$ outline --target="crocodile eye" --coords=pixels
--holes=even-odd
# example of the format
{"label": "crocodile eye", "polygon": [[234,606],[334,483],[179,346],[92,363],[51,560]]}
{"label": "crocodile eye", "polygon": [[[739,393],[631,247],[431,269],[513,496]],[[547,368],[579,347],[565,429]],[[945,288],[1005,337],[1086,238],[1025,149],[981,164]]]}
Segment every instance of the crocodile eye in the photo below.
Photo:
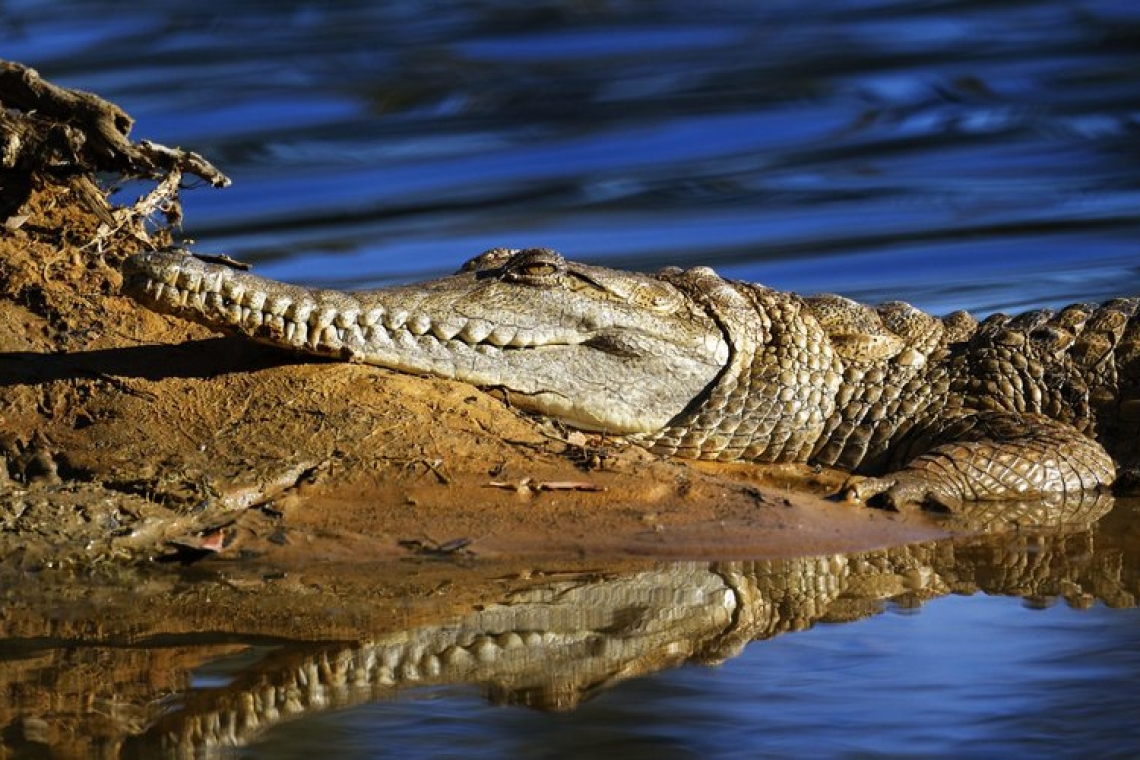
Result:
{"label": "crocodile eye", "polygon": [[557,283],[566,270],[565,260],[557,253],[548,249],[528,249],[517,253],[502,266],[502,277],[504,281],[532,285],[552,285]]}
{"label": "crocodile eye", "polygon": [[661,283],[656,282],[652,283],[642,283],[633,288],[627,297],[630,303],[643,308],[661,312],[668,312],[676,310],[683,300],[678,291],[674,289],[666,289]]}
{"label": "crocodile eye", "polygon": [[537,262],[522,265],[512,270],[511,275],[518,277],[539,277],[552,275],[558,272],[558,268],[553,265],[548,263]]}
{"label": "crocodile eye", "polygon": [[473,272],[480,273],[492,270],[498,271],[515,255],[520,252],[516,249],[497,247],[486,251],[464,263],[459,270],[460,273]]}

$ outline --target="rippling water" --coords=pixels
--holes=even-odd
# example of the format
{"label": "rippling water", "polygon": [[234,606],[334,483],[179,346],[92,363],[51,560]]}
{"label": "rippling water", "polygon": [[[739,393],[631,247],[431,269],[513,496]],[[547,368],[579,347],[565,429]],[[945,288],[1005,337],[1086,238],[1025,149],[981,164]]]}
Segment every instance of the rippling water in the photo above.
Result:
{"label": "rippling water", "polygon": [[232,190],[187,193],[187,231],[201,246],[258,262],[269,276],[354,287],[433,276],[492,245],[553,246],[572,258],[636,268],[702,263],[783,289],[839,292],[871,300],[906,298],[938,312],[962,306],[982,310],[1106,297],[1140,280],[1137,259],[1140,199],[1137,140],[1140,130],[1140,11],[1133,2],[818,2],[807,13],[799,2],[504,2],[274,3],[171,2],[125,12],[115,2],[4,2],[0,49],[62,82],[98,91],[137,117],[137,135],[202,150],[234,177]]}
{"label": "rippling water", "polygon": [[[200,188],[185,193],[186,232],[200,247],[253,261],[262,274],[316,284],[362,287],[434,276],[492,245],[550,246],[576,259],[631,268],[712,264],[725,274],[802,292],[833,291],[872,301],[902,298],[939,313],[959,307],[988,311],[1140,293],[1140,6],[1128,0],[1025,2],[783,2],[388,2],[384,3],[172,2],[129,8],[118,2],[40,2],[0,0],[0,55],[33,65],[54,81],[99,92],[137,117],[136,136],[200,150],[234,178],[231,190]],[[1115,752],[1135,741],[1138,620],[1135,610],[1027,610],[1017,602],[976,597],[943,599],[914,615],[891,615],[757,643],[719,670],[691,667],[627,683],[573,712],[547,717],[519,708],[490,708],[470,691],[441,688],[313,719],[265,744],[264,756],[365,755],[381,751],[467,755],[476,740],[495,753],[534,757],[607,751],[627,758],[871,752]]]}

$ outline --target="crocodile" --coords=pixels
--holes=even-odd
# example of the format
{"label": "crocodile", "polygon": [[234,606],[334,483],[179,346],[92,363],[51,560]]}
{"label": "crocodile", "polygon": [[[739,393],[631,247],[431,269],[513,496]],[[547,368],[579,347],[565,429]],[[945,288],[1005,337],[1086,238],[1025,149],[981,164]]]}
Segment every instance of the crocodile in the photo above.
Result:
{"label": "crocodile", "polygon": [[989,317],[980,321],[961,310],[939,318],[900,301],[870,306],[836,295],[804,296],[720,277],[709,267],[667,268],[652,276],[571,262],[553,250],[495,248],[467,261],[456,274],[424,283],[354,293],[310,288],[274,281],[176,249],[135,254],[124,262],[124,292],[154,310],[286,349],[501,389],[513,405],[582,429],[622,437],[661,455],[721,461],[798,462],[844,469],[853,474],[843,490],[848,497],[898,508],[916,504],[947,509],[973,501],[1050,498],[1110,487],[1120,469],[1136,467],[1140,452],[1140,297]]}

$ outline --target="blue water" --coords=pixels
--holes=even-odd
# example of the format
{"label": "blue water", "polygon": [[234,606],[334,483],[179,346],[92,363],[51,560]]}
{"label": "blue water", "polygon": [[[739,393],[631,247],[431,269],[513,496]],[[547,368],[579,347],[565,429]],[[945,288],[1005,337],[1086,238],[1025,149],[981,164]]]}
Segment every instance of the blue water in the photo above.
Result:
{"label": "blue water", "polygon": [[1140,713],[1140,611],[1100,608],[1078,611],[1062,605],[1030,611],[1021,600],[995,597],[947,597],[913,612],[888,614],[851,624],[827,625],[753,644],[741,656],[716,669],[693,665],[620,685],[571,712],[553,715],[490,705],[472,688],[410,690],[402,700],[380,702],[305,720],[304,727],[283,727],[242,757],[286,758],[327,756],[331,736],[340,757],[365,757],[378,750],[392,757],[645,758],[729,758],[856,755],[989,757],[998,756],[1104,757],[1140,750],[1135,720]]}
{"label": "blue water", "polygon": [[984,311],[1107,297],[1138,281],[1140,87],[1135,87],[1140,11],[1132,2],[819,2],[808,13],[796,2],[605,4],[567,1],[540,3],[169,3],[130,9],[113,2],[4,3],[0,50],[67,84],[92,89],[118,102],[137,118],[136,135],[201,150],[234,178],[232,189],[186,192],[186,233],[204,248],[255,261],[264,274],[312,283],[362,287],[438,275],[491,245],[551,246],[576,259],[642,269],[701,263],[778,288],[840,292],[871,301],[904,298],[937,312],[963,307]]}
{"label": "blue water", "polygon": [[[198,248],[252,261],[260,274],[307,283],[359,288],[437,276],[491,246],[550,246],[575,259],[637,269],[706,263],[731,276],[804,292],[832,291],[871,301],[906,299],[935,312],[1008,310],[1140,293],[1140,4],[1125,0],[1018,2],[779,2],[335,2],[25,2],[0,1],[0,55],[32,65],[57,82],[96,91],[136,116],[135,136],[202,151],[235,180],[231,189],[185,191],[185,234]],[[439,689],[308,719],[267,738],[254,757],[501,756],[741,757],[826,754],[1125,754],[1137,745],[1139,621],[1135,609],[1031,610],[1018,601],[977,596],[932,601],[917,615],[892,614],[758,642],[718,669],[691,666],[629,682],[564,715],[490,706],[472,691]]]}

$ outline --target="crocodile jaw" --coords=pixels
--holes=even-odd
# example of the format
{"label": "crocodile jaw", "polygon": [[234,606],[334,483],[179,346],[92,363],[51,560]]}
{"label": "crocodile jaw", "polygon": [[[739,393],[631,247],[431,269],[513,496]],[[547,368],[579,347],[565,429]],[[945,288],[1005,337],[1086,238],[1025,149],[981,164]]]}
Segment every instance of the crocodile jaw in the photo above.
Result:
{"label": "crocodile jaw", "polygon": [[[150,308],[280,347],[506,390],[513,405],[562,420],[577,428],[621,434],[653,433],[663,428],[714,382],[730,355],[726,339],[711,319],[668,285],[652,278],[625,274],[609,288],[604,281],[609,270],[579,267],[591,286],[569,279],[570,287],[538,287],[486,276],[486,271],[469,271],[424,284],[357,293],[309,289],[269,280],[179,253],[160,252],[135,255],[125,265],[124,291]],[[669,295],[669,308],[653,310],[626,295],[648,289]]]}

